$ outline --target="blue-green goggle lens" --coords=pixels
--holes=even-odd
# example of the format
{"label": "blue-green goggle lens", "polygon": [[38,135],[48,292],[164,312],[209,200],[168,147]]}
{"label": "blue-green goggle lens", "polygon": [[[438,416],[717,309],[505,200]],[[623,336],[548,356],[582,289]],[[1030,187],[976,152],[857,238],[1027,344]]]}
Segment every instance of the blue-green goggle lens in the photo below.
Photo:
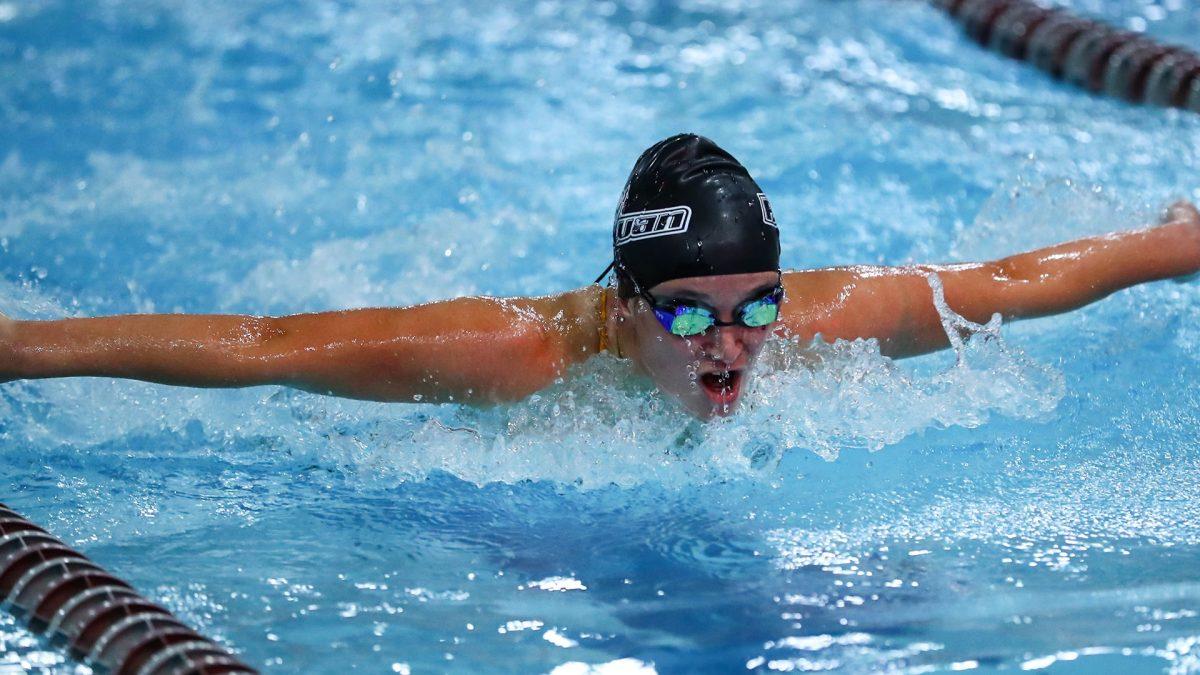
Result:
{"label": "blue-green goggle lens", "polygon": [[739,321],[749,327],[762,327],[770,324],[777,320],[779,307],[773,296],[752,302],[743,307]]}
{"label": "blue-green goggle lens", "polygon": [[700,307],[677,307],[667,331],[678,336],[691,336],[703,333],[715,323],[715,319],[711,313]]}

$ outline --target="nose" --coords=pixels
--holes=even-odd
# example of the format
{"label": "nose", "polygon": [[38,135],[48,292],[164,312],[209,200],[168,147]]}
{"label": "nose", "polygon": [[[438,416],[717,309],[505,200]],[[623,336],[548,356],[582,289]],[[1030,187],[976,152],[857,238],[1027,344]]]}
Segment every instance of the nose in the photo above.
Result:
{"label": "nose", "polygon": [[741,357],[744,347],[740,326],[722,326],[713,328],[703,347],[704,355],[711,360],[726,364],[733,364]]}

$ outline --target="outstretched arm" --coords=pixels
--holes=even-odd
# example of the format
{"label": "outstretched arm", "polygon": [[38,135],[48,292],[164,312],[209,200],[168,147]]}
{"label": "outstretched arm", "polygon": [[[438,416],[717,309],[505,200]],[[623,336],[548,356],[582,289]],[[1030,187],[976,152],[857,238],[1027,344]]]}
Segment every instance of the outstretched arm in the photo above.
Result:
{"label": "outstretched arm", "polygon": [[1186,275],[1200,271],[1200,215],[1193,206],[1181,203],[1172,207],[1163,223],[1151,228],[1086,238],[985,263],[891,267],[864,266],[797,272],[784,275],[789,298],[783,313],[784,330],[807,340],[819,332],[825,339],[871,337],[879,339],[883,353],[895,357],[913,356],[949,346],[934,305],[927,277],[932,271],[941,278],[949,308],[973,322],[984,323],[997,312],[1007,320],[1053,315],[1081,307],[1135,284]]}
{"label": "outstretched arm", "polygon": [[596,325],[585,310],[594,288],[550,297],[509,299],[463,298],[406,308],[375,308],[273,317],[226,315],[130,315],[45,321],[0,321],[0,380],[76,376],[109,376],[196,387],[236,387],[278,384],[320,393],[368,400],[489,402],[518,399],[549,385],[569,365],[595,351]]}

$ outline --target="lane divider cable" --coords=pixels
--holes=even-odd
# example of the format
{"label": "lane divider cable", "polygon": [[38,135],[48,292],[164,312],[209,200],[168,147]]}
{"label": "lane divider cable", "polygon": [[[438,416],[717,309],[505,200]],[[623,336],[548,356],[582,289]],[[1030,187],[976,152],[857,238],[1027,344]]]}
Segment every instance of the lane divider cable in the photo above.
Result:
{"label": "lane divider cable", "polygon": [[118,675],[237,675],[258,673],[222,646],[196,632],[166,609],[138,594],[131,586],[8,507],[0,503],[0,604],[33,632],[42,635],[97,672]]}
{"label": "lane divider cable", "polygon": [[1178,108],[1200,113],[1200,54],[1181,46],[1164,45],[1145,35],[1122,30],[1101,22],[1075,15],[1062,8],[1047,7],[1030,0],[932,0],[933,4],[943,10],[960,23],[968,36],[980,45],[1014,59],[1025,61],[1055,77],[1098,94],[1105,94],[1131,102]]}

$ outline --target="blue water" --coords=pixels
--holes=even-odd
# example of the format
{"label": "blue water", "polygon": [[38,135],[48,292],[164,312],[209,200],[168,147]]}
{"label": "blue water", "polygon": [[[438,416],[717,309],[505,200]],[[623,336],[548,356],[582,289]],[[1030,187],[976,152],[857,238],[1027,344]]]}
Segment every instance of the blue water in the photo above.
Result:
{"label": "blue water", "polygon": [[[870,342],[819,348],[817,365],[766,372],[742,416],[707,428],[688,423],[667,401],[628,383],[619,364],[603,358],[530,402],[491,410],[344,401],[275,388],[197,390],[93,378],[16,382],[0,386],[1,497],[268,672],[544,672],[927,671],[1049,668],[1056,673],[1200,671],[1200,284],[1162,283],[1127,290],[1078,313],[977,332],[961,350],[892,364]],[[1065,238],[1147,223],[1170,198],[1200,199],[1200,116],[1094,98],[975,47],[940,13],[915,1],[708,2],[241,2],[0,0],[0,311],[19,318],[176,311],[272,314],[421,302],[464,294],[543,294],[587,284],[607,263],[609,218],[633,158],[656,139],[684,130],[707,134],[742,158],[774,201],[787,267],[982,259]],[[1124,26],[1200,49],[1200,10],[1184,0],[1090,0],[1072,6]],[[0,612],[0,672],[86,672]]]}

